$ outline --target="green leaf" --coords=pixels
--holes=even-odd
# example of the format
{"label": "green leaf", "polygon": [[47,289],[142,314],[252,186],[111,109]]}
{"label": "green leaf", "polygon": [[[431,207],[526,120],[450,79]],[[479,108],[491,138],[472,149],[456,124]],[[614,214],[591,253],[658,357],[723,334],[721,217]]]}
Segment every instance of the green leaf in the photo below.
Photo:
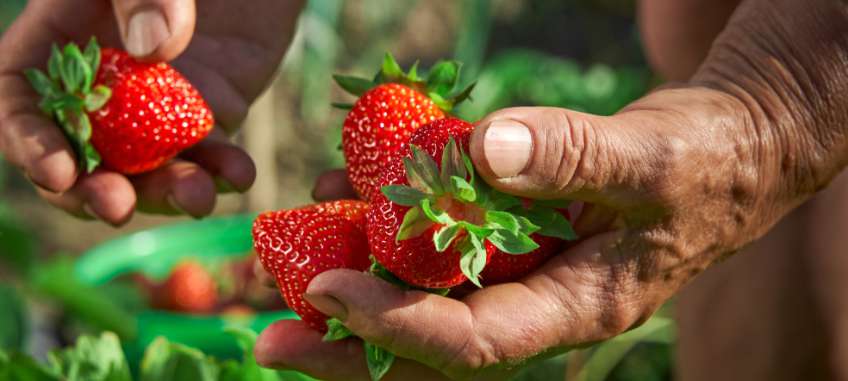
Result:
{"label": "green leaf", "polygon": [[419,147],[413,144],[409,145],[412,155],[411,160],[406,160],[410,158],[405,158],[404,162],[410,184],[414,186],[413,182],[425,184],[427,189],[432,190],[431,194],[440,195],[444,193],[444,188],[441,184],[439,170],[438,166],[433,158]]}
{"label": "green leaf", "polygon": [[455,175],[450,178],[450,183],[452,186],[455,196],[460,200],[466,202],[474,202],[477,198],[477,194],[475,188],[464,179]]}
{"label": "green leaf", "polygon": [[9,354],[0,351],[0,380],[29,381],[67,381],[67,378],[62,377],[51,372],[48,368],[41,364],[31,357],[25,354],[17,352],[13,352]]}
{"label": "green leaf", "polygon": [[37,93],[43,97],[56,97],[60,92],[55,83],[47,77],[45,73],[37,69],[26,69],[24,73],[29,82]]}
{"label": "green leaf", "polygon": [[[16,289],[8,285],[4,285],[0,284],[0,306],[4,306],[0,310],[0,350],[7,349],[22,350],[26,341],[26,337],[29,330],[29,326],[27,318],[26,309],[21,298]],[[5,237],[4,230],[0,226],[0,236]]]}
{"label": "green leaf", "polygon": [[494,230],[490,228],[478,226],[473,224],[466,221],[460,221],[457,223],[470,234],[474,235],[481,241],[485,240]]}
{"label": "green leaf", "polygon": [[475,234],[469,234],[465,240],[463,240],[462,251],[462,255],[460,259],[460,268],[464,275],[474,284],[479,287],[483,287],[482,286],[478,277],[486,265],[487,255],[486,251],[482,242]]}
{"label": "green leaf", "polygon": [[407,75],[406,76],[410,81],[417,82],[421,80],[421,79],[418,75],[419,60],[416,60],[412,66],[409,70]]}
{"label": "green leaf", "polygon": [[413,207],[408,210],[405,215],[397,234],[396,240],[399,241],[420,236],[425,231],[431,227],[433,223],[422,211],[420,207]]}
{"label": "green leaf", "polygon": [[406,283],[392,273],[378,262],[376,260],[373,255],[369,257],[372,263],[369,271],[371,274],[378,278],[386,281],[396,286],[406,290],[412,287]]}
{"label": "green leaf", "polygon": [[336,318],[329,318],[326,322],[328,329],[322,340],[325,342],[329,342],[341,340],[349,337],[354,334],[344,325],[342,321]]}
{"label": "green leaf", "polygon": [[433,92],[443,96],[446,96],[449,91],[455,87],[458,77],[461,64],[455,61],[438,61],[431,69],[427,79],[427,88],[428,92]]}
{"label": "green leaf", "polygon": [[446,99],[441,95],[435,92],[428,92],[427,94],[430,99],[441,109],[446,112],[450,112],[453,108],[453,104],[450,100]]}
{"label": "green leaf", "polygon": [[44,99],[46,107],[50,110],[54,111],[67,109],[70,111],[82,110],[84,104],[83,100],[75,96],[68,94],[63,93],[53,98],[46,98]]}
{"label": "green leaf", "polygon": [[433,237],[435,249],[439,252],[444,252],[450,245],[457,236],[459,234],[461,226],[458,224],[452,224],[454,225],[446,226],[435,233]]}
{"label": "green leaf", "polygon": [[471,100],[471,94],[476,85],[476,82],[470,85],[457,94],[450,98],[451,103],[455,106],[461,103],[466,100]]}
{"label": "green leaf", "polygon": [[82,336],[77,339],[75,346],[58,351],[51,352],[48,357],[48,362],[52,372],[70,380],[111,381],[131,381],[131,374],[118,337],[112,332],[104,332],[99,337],[89,336]]}
{"label": "green leaf", "polygon": [[498,210],[509,210],[513,208],[519,207],[524,210],[522,201],[518,198],[514,196],[503,193],[498,191],[492,190],[489,195],[488,201],[491,209]]}
{"label": "green leaf", "polygon": [[444,225],[451,225],[455,223],[455,222],[447,212],[439,210],[435,210],[431,208],[430,200],[425,198],[421,201],[420,206],[421,210],[427,218],[436,223]]}
{"label": "green leaf", "polygon": [[78,138],[81,143],[86,143],[90,140],[92,133],[92,126],[88,117],[85,113],[81,113],[78,118],[75,124],[77,140]]}
{"label": "green leaf", "polygon": [[91,92],[87,94],[84,100],[85,110],[88,112],[93,112],[98,110],[102,108],[110,99],[112,94],[111,90],[107,87],[102,85],[97,85]]}
{"label": "green leaf", "polygon": [[405,77],[403,70],[393,56],[388,52],[384,55],[384,58],[381,70],[381,74],[383,78],[386,82],[395,82]]}
{"label": "green leaf", "polygon": [[98,71],[101,59],[100,48],[99,44],[97,42],[96,38],[92,37],[89,41],[87,45],[83,54],[84,58],[90,69],[94,76]]}
{"label": "green leaf", "polygon": [[243,354],[241,362],[233,360],[227,360],[218,364],[219,370],[217,381],[275,381],[288,380],[275,370],[260,367],[256,362],[253,351],[258,334],[249,328],[237,327],[224,327],[224,332],[234,337]]}
{"label": "green leaf", "polygon": [[81,159],[82,167],[87,173],[92,173],[100,164],[102,159],[100,155],[94,147],[90,144],[86,144],[83,148],[80,155]]}
{"label": "green leaf", "polygon": [[468,176],[470,176],[469,181],[469,182],[473,183],[475,179],[475,171],[471,160],[469,156],[463,152],[461,155],[462,156],[462,160],[465,166]]}
{"label": "green leaf", "polygon": [[62,69],[63,65],[63,54],[55,43],[51,45],[51,53],[50,57],[48,61],[48,77],[55,81],[59,81],[61,78]]}
{"label": "green leaf", "polygon": [[403,185],[388,185],[381,188],[381,192],[391,201],[400,205],[413,207],[418,206],[423,199],[427,198],[428,195],[414,188]]}
{"label": "green leaf", "polygon": [[[467,176],[467,172],[462,161],[461,152],[453,137],[450,137],[442,153],[441,170],[440,174],[442,183],[446,185],[452,184],[451,177],[456,176],[465,179]],[[451,192],[455,192],[455,189],[451,189]]]}
{"label": "green leaf", "polygon": [[338,109],[346,110],[350,110],[353,108],[353,104],[349,103],[347,103],[334,102],[330,104],[332,105],[331,106]]}
{"label": "green leaf", "polygon": [[181,344],[170,342],[161,336],[153,341],[146,350],[140,366],[140,381],[182,380],[214,381],[218,379],[219,367],[212,359],[206,357],[201,351]]}
{"label": "green leaf", "polygon": [[364,341],[364,348],[366,356],[367,365],[372,381],[379,381],[389,370],[394,362],[395,356],[390,352],[373,344]]}
{"label": "green leaf", "polygon": [[535,241],[526,234],[522,233],[515,233],[505,230],[497,230],[488,236],[488,240],[495,246],[502,251],[508,254],[518,255],[525,254],[537,249],[539,246]]}
{"label": "green leaf", "polygon": [[542,207],[534,205],[530,209],[520,210],[516,210],[515,213],[524,216],[534,224],[540,227],[538,234],[558,238],[565,240],[573,240],[578,238],[572,227],[570,222],[558,211],[554,209]]}
{"label": "green leaf", "polygon": [[65,86],[65,90],[69,93],[75,93],[79,91],[88,91],[93,80],[93,74],[78,46],[74,43],[70,43],[65,46],[63,53],[62,79]]}
{"label": "green leaf", "polygon": [[486,226],[496,230],[505,230],[510,232],[513,234],[517,234],[521,226],[517,218],[512,213],[501,211],[491,210],[486,212],[485,218]]}
{"label": "green leaf", "polygon": [[337,75],[332,75],[337,84],[352,95],[360,96],[369,90],[374,87],[375,83],[370,80],[362,78],[349,76]]}

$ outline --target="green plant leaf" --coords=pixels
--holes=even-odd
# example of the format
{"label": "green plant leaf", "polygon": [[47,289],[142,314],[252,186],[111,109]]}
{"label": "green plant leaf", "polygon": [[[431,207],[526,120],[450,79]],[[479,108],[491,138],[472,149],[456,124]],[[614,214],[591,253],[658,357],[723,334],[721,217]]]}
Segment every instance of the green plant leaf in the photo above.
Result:
{"label": "green plant leaf", "polygon": [[550,200],[534,200],[532,205],[549,208],[558,209],[566,209],[570,206],[571,202],[570,200],[562,199],[554,199]]}
{"label": "green plant leaf", "polygon": [[29,381],[66,381],[68,379],[55,374],[49,369],[28,355],[18,352],[6,353],[0,350],[0,380]]}
{"label": "green plant leaf", "polygon": [[372,381],[379,381],[389,370],[394,362],[395,356],[390,352],[373,344],[364,341],[364,348],[366,356],[367,365]]}
{"label": "green plant leaf", "polygon": [[451,176],[450,183],[452,186],[455,197],[462,201],[467,202],[473,202],[477,200],[477,193],[474,187],[470,184],[464,179],[457,176]]}
{"label": "green plant leaf", "polygon": [[[16,289],[8,285],[4,285],[0,284],[0,319],[0,350],[9,349],[22,350],[25,343],[27,334],[29,330],[26,309],[20,296]],[[2,228],[0,226],[0,236],[4,236]]]}
{"label": "green plant leaf", "polygon": [[37,69],[26,69],[24,73],[29,82],[37,93],[41,96],[49,98],[58,96],[60,90],[53,81],[49,79],[45,73]]}
{"label": "green plant leaf", "polygon": [[400,205],[413,207],[419,205],[422,200],[428,197],[428,195],[414,188],[403,185],[388,185],[381,188],[381,192],[391,201]]}
{"label": "green plant leaf", "polygon": [[407,211],[397,233],[396,240],[399,241],[420,236],[424,232],[435,224],[423,213],[420,207],[413,207]]}
{"label": "green plant leaf", "polygon": [[51,352],[48,357],[48,361],[50,368],[54,374],[61,375],[68,379],[75,380],[106,381],[132,381],[131,374],[118,337],[112,332],[104,332],[99,337],[91,336],[80,336],[73,347],[57,351]]}
{"label": "green plant leaf", "polygon": [[403,70],[393,56],[388,52],[387,52],[384,57],[383,63],[381,69],[381,74],[383,78],[386,82],[396,82],[401,79],[405,77]]}
{"label": "green plant leaf", "polygon": [[[451,177],[456,176],[461,178],[464,180],[467,176],[467,172],[462,159],[462,154],[453,137],[450,137],[443,151],[442,156],[440,177],[443,184],[448,185],[448,184],[452,185]],[[454,192],[456,191],[453,187],[450,191]]]}
{"label": "green plant leaf", "polygon": [[48,75],[52,80],[57,81],[61,81],[61,76],[63,64],[63,55],[59,48],[57,44],[51,44],[51,53],[50,57],[48,61]]}
{"label": "green plant leaf", "polygon": [[107,87],[102,85],[97,85],[91,92],[87,94],[84,100],[85,110],[88,112],[93,112],[101,109],[110,99],[112,94],[111,90]]}
{"label": "green plant leaf", "polygon": [[459,234],[461,226],[458,224],[454,224],[452,225],[446,226],[436,232],[433,237],[434,241],[434,246],[438,252],[444,252],[450,245],[457,236]]}
{"label": "green plant leaf", "polygon": [[488,240],[495,246],[502,251],[508,254],[519,255],[531,252],[540,246],[531,238],[527,234],[521,233],[515,233],[505,230],[497,230],[488,236]]}
{"label": "green plant leaf", "polygon": [[91,173],[98,167],[101,162],[101,156],[92,145],[86,144],[82,149],[82,151],[80,155],[81,157],[82,168],[87,172],[85,173]]}
{"label": "green plant leaf", "polygon": [[474,89],[476,85],[476,82],[471,84],[464,89],[460,92],[450,98],[451,103],[455,106],[467,100],[471,100],[471,94]]}
{"label": "green plant leaf", "polygon": [[521,227],[521,225],[516,217],[512,213],[501,211],[491,210],[486,212],[485,219],[487,226],[495,230],[506,230],[513,234],[517,234]]}
{"label": "green plant leaf", "polygon": [[339,86],[352,95],[360,96],[369,90],[374,87],[375,83],[370,80],[358,77],[339,75],[333,75],[333,78]]}
{"label": "green plant leaf", "polygon": [[92,76],[97,73],[101,60],[100,47],[97,42],[96,38],[92,37],[89,41],[83,53],[84,58],[90,69],[92,73]]}
{"label": "green plant leaf", "polygon": [[446,96],[455,86],[458,79],[461,64],[455,61],[438,61],[431,69],[427,78],[427,88],[428,92],[433,92],[443,96]]}
{"label": "green plant leaf", "polygon": [[438,93],[434,92],[428,92],[427,95],[439,108],[446,112],[450,112],[453,108],[453,104],[450,100],[446,99]]}
{"label": "green plant leaf", "polygon": [[341,340],[349,337],[354,334],[344,325],[342,321],[336,318],[329,318],[326,322],[328,329],[322,340],[325,342],[329,342]]}
{"label": "green plant leaf", "polygon": [[534,224],[540,227],[537,233],[541,235],[559,238],[565,240],[574,240],[578,238],[570,222],[558,211],[554,209],[542,207],[535,205],[529,209],[515,210],[516,214],[522,215],[528,219]]}
{"label": "green plant leaf", "polygon": [[419,147],[413,144],[409,145],[412,155],[411,160],[404,160],[408,179],[411,185],[416,182],[425,184],[427,189],[432,190],[431,194],[436,195],[440,195],[444,193],[444,188],[441,183],[440,178],[439,167],[433,158]]}
{"label": "green plant leaf", "polygon": [[474,284],[479,287],[482,287],[479,276],[486,264],[487,254],[482,241],[474,234],[468,234],[461,245],[462,255],[460,259],[460,268],[464,275]]}
{"label": "green plant leaf", "polygon": [[153,341],[146,350],[140,366],[140,381],[185,380],[216,381],[219,373],[219,366],[211,359],[206,357],[201,351],[181,344],[170,342],[161,336]]}
{"label": "green plant leaf", "polygon": [[331,103],[331,106],[338,109],[346,110],[350,110],[352,109],[354,105],[351,103],[346,103],[335,102]]}
{"label": "green plant leaf", "polygon": [[457,223],[470,234],[475,235],[480,241],[484,241],[494,230],[490,228],[475,225],[466,221],[460,221]]}
{"label": "green plant leaf", "polygon": [[452,225],[456,223],[450,215],[446,211],[436,210],[432,209],[431,205],[430,200],[425,198],[421,201],[420,206],[421,210],[427,218],[436,223],[444,225]]}
{"label": "green plant leaf", "polygon": [[70,43],[65,46],[63,53],[62,79],[65,86],[65,90],[69,93],[75,93],[79,91],[87,92],[93,80],[93,74],[78,46],[74,43]]}

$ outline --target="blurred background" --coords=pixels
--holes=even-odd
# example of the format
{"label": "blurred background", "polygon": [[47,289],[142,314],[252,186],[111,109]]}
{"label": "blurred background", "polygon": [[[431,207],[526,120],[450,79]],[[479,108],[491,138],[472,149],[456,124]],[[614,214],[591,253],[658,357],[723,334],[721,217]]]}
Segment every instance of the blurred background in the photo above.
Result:
{"label": "blurred background", "polygon": [[[442,58],[454,58],[464,63],[462,82],[478,81],[472,99],[455,112],[462,117],[473,121],[498,108],[519,105],[560,106],[600,114],[611,114],[658,83],[645,64],[634,19],[634,1],[617,0],[355,0],[311,0],[300,17],[297,34],[272,86],[255,104],[237,139],[255,159],[259,174],[254,188],[246,194],[221,196],[214,215],[224,216],[297,206],[311,202],[310,193],[314,178],[324,170],[343,166],[343,157],[338,149],[343,111],[332,109],[330,103],[351,100],[331,80],[332,73],[370,75],[376,70],[385,51],[392,52],[405,68],[420,59],[423,68]],[[80,255],[103,243],[149,229],[191,220],[184,218],[169,218],[137,214],[129,224],[117,230],[101,223],[77,220],[41,202],[26,180],[0,160],[0,276],[5,284],[0,295],[0,337],[3,347],[21,350],[42,358],[48,350],[72,343],[76,335],[110,329],[129,341],[137,331],[123,327],[121,320],[147,308],[150,301],[136,294],[138,287],[80,285],[82,291],[105,295],[105,300],[85,301],[56,289],[71,289],[68,270]],[[666,380],[672,378],[673,325],[661,310],[660,317],[641,328],[606,344],[557,357],[532,367],[518,377],[523,380]],[[26,0],[0,0],[0,32],[9,24],[24,5]],[[120,316],[103,317],[91,311],[90,302]],[[59,284],[46,282],[44,273],[54,274]]]}

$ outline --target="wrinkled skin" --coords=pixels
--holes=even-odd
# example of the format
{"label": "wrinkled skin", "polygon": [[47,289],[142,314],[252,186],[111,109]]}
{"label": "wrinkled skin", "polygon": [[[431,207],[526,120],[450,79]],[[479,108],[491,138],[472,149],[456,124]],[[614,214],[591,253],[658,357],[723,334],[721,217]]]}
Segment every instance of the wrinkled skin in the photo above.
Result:
{"label": "wrinkled skin", "polygon": [[[521,196],[580,199],[596,205],[581,215],[576,226],[584,240],[519,282],[484,288],[458,300],[398,289],[366,275],[344,270],[329,271],[313,279],[306,298],[321,311],[341,319],[354,333],[401,356],[386,380],[507,379],[521,363],[606,339],[639,325],[660,305],[706,267],[735,252],[767,232],[782,217],[825,186],[841,171],[848,159],[846,139],[846,102],[848,37],[848,6],[836,1],[748,0],[737,8],[692,79],[653,92],[609,118],[550,108],[516,108],[497,111],[480,121],[471,141],[471,155],[482,176],[495,188]],[[356,340],[322,344],[319,335],[297,322],[284,321],[273,324],[261,336],[256,349],[257,359],[265,365],[298,369],[328,380],[367,379],[361,347]],[[502,160],[490,160],[486,133],[493,121],[508,119],[522,123],[530,130],[533,148],[528,161],[515,176],[497,177]],[[336,171],[321,178],[314,193],[321,199],[348,192]]]}
{"label": "wrinkled skin", "polygon": [[251,3],[250,7],[226,0],[202,1],[195,7],[194,0],[114,0],[115,7],[108,1],[43,0],[30,2],[23,13],[3,35],[0,41],[0,153],[19,168],[35,185],[40,195],[50,203],[79,217],[100,219],[116,226],[129,220],[136,208],[146,212],[169,214],[183,213],[198,217],[209,214],[215,205],[217,192],[246,191],[255,179],[255,167],[245,152],[229,142],[223,131],[217,131],[177,159],[156,171],[129,178],[113,172],[99,170],[91,174],[81,174],[76,166],[73,153],[59,129],[37,109],[37,98],[22,74],[22,69],[45,66],[52,42],[62,45],[69,40],[84,44],[94,34],[104,46],[123,47],[122,39],[126,39],[130,16],[140,9],[158,9],[165,15],[171,34],[156,50],[136,57],[146,61],[171,61],[199,89],[210,105],[221,130],[234,131],[246,114],[249,105],[268,84],[289,43],[301,1],[265,0]]}

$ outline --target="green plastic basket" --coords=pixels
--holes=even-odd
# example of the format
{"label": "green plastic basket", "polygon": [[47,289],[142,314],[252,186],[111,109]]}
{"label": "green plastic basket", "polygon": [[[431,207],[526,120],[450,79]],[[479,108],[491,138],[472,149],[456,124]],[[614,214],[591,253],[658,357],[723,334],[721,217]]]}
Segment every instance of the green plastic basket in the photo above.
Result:
{"label": "green plastic basket", "polygon": [[[212,218],[160,227],[127,235],[104,243],[88,251],[77,261],[75,269],[76,275],[82,282],[91,285],[102,285],[121,275],[133,272],[140,272],[156,277],[166,276],[172,267],[183,258],[190,257],[204,259],[237,258],[246,255],[252,248],[251,226],[255,215],[246,214],[227,217]],[[241,352],[234,338],[222,331],[226,327],[235,325],[250,328],[258,332],[273,322],[282,319],[298,319],[292,311],[261,312],[250,316],[227,317],[214,315],[202,316],[155,310],[146,310],[136,315],[137,333],[135,338],[124,343],[128,359],[132,364],[137,364],[148,344],[157,337],[163,336],[172,341],[188,345],[220,358],[234,358],[240,356]],[[312,379],[292,372],[293,379],[312,380]]]}

